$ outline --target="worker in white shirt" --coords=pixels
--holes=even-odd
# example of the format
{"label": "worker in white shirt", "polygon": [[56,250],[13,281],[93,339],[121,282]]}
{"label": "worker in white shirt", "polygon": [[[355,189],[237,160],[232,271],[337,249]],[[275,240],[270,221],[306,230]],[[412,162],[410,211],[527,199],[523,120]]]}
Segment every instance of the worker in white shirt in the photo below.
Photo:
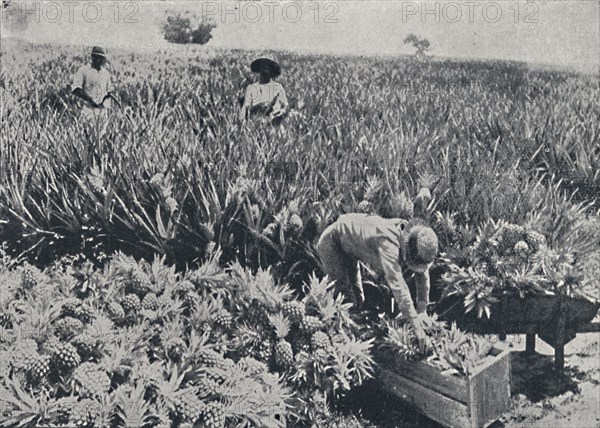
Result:
{"label": "worker in white shirt", "polygon": [[286,112],[288,105],[287,97],[283,86],[279,83],[272,80],[281,74],[281,66],[276,62],[267,58],[260,58],[252,62],[251,67],[251,71],[259,74],[259,81],[247,86],[243,102],[240,113],[240,119],[244,120],[253,115],[260,115],[268,117],[272,121],[277,121],[283,118]]}
{"label": "worker in white shirt", "polygon": [[91,64],[81,66],[78,70],[74,78],[72,86],[73,94],[80,98],[83,103],[81,110],[82,117],[88,120],[102,121],[106,122],[107,111],[111,106],[111,100],[113,97],[111,80],[109,72],[104,67],[107,61],[106,50],[98,46],[93,46],[91,53]]}
{"label": "worker in white shirt", "polygon": [[[387,219],[374,215],[353,213],[342,215],[324,231],[319,240],[317,250],[322,263],[323,271],[329,279],[335,281],[334,286],[344,297],[356,307],[360,308],[364,302],[364,294],[359,277],[358,261],[365,263],[379,274],[383,274],[386,282],[401,312],[401,316],[415,326],[419,340],[423,339],[423,321],[427,320],[426,308],[429,302],[429,293],[430,287],[429,270],[438,252],[438,240],[434,231],[420,220]],[[403,277],[401,261],[415,274],[416,292],[416,309],[413,303],[410,291]]]}

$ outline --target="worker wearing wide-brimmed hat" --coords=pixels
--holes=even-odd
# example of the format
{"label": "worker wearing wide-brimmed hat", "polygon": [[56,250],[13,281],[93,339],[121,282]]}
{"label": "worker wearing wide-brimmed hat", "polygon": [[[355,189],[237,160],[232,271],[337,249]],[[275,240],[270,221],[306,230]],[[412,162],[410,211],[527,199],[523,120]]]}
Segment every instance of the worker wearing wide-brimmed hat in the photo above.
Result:
{"label": "worker wearing wide-brimmed hat", "polygon": [[254,114],[268,116],[271,120],[277,120],[281,118],[285,115],[288,104],[287,96],[282,85],[273,79],[281,74],[281,66],[276,62],[267,58],[259,58],[251,63],[251,71],[259,74],[259,81],[250,85],[246,88],[243,102],[240,114],[240,118],[243,120]]}
{"label": "worker wearing wide-brimmed hat", "polygon": [[[359,309],[364,302],[364,294],[359,276],[358,261],[365,263],[378,273],[383,275],[401,312],[402,317],[416,325],[423,320],[429,300],[430,281],[429,276],[429,269],[436,256],[438,249],[438,240],[435,232],[422,221],[415,219],[409,221],[401,219],[387,219],[374,215],[352,213],[342,215],[322,233],[317,245],[317,250],[322,263],[323,271],[330,279],[335,281],[334,286],[350,302]],[[413,303],[410,291],[403,277],[401,266],[402,261],[415,274],[416,292],[416,309]]]}
{"label": "worker wearing wide-brimmed hat", "polygon": [[106,49],[98,46],[94,46],[91,51],[91,61],[90,65],[84,65],[79,68],[74,78],[72,86],[73,93],[82,100],[82,106],[81,113],[84,118],[89,119],[98,119],[102,116],[105,116],[105,109],[111,108],[112,88],[110,75],[104,66],[107,61]]}

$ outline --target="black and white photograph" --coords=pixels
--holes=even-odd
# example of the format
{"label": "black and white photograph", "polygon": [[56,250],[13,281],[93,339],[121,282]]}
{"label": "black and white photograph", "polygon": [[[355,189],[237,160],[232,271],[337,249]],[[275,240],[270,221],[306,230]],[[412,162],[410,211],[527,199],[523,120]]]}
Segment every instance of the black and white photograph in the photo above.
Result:
{"label": "black and white photograph", "polygon": [[0,31],[0,428],[600,428],[600,0],[2,0]]}

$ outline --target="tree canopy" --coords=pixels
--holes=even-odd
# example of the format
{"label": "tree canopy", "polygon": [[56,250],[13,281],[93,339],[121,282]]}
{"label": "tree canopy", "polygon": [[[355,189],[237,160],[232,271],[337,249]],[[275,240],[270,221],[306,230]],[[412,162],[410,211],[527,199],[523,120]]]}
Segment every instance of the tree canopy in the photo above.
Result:
{"label": "tree canopy", "polygon": [[189,12],[181,13],[167,12],[167,16],[165,20],[162,24],[162,30],[165,40],[171,43],[182,44],[205,44],[209,42],[212,37],[212,31],[216,26],[215,22],[209,21],[205,22],[200,20],[194,15],[190,14]]}

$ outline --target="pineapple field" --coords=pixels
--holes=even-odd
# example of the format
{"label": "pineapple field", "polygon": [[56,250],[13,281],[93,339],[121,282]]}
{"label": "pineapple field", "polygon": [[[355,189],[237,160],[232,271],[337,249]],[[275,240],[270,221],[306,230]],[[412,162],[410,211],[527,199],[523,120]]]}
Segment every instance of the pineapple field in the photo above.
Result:
{"label": "pineapple field", "polygon": [[[29,44],[2,40],[0,160],[0,426],[160,427],[414,426],[414,418],[375,391],[378,354],[400,361],[425,360],[455,376],[466,376],[491,353],[490,337],[463,332],[435,315],[427,327],[428,343],[419,345],[411,328],[395,319],[379,277],[363,265],[362,276],[369,304],[364,312],[353,311],[322,276],[314,245],[321,232],[341,214],[354,211],[409,219],[419,207],[438,235],[441,251],[431,271],[433,302],[458,298],[466,312],[486,319],[500,295],[557,295],[597,302],[600,271],[600,90],[597,75],[530,69],[523,63],[456,60],[416,62],[408,58],[344,57],[271,52],[284,69],[280,79],[290,99],[291,111],[280,126],[258,119],[242,123],[238,119],[239,97],[253,77],[248,66],[257,53],[184,47],[152,52],[111,51],[109,68],[120,104],[108,110],[106,123],[83,124],[69,86],[77,67],[88,61],[88,48]],[[585,361],[586,373],[571,366],[574,409],[598,392],[598,370]],[[517,396],[503,426],[548,419],[549,411]],[[598,337],[579,345],[575,362],[598,349]],[[432,198],[428,206],[416,207],[421,188],[431,189]],[[386,409],[383,419],[372,408]],[[369,396],[382,399],[370,405]]]}

